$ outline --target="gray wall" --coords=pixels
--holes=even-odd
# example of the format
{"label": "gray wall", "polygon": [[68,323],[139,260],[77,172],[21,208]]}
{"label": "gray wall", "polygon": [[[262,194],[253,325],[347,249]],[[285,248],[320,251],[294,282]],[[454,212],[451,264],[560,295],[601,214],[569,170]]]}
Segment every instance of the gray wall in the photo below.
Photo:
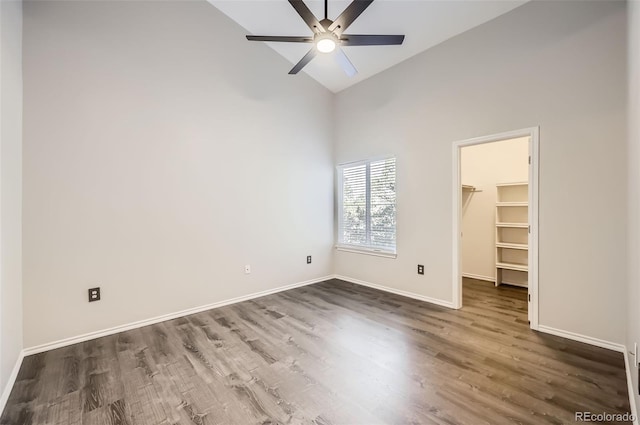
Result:
{"label": "gray wall", "polygon": [[[628,47],[629,57],[629,151],[628,159],[629,177],[628,193],[629,197],[628,232],[628,241],[629,245],[628,256],[629,283],[628,294],[628,324],[626,345],[632,353],[635,342],[640,344],[640,260],[640,208],[640,2],[631,0],[628,4],[629,10],[629,43]],[[640,398],[638,394],[638,360],[629,355],[630,362],[632,363],[631,374],[634,384],[634,393],[637,407],[640,407]]]}
{"label": "gray wall", "polygon": [[3,392],[23,346],[22,271],[22,148],[22,3],[18,1],[0,1],[0,8],[0,393]]}
{"label": "gray wall", "polygon": [[[28,347],[328,275],[332,272],[333,174],[330,92],[303,74],[294,78],[286,74],[291,65],[262,43],[247,43],[242,29],[207,2],[44,2],[24,3],[24,257],[25,343]],[[102,286],[102,301],[88,304],[86,290],[93,286]],[[244,264],[251,264],[252,275],[244,275]],[[306,265],[306,255],[313,255],[313,264]]]}
{"label": "gray wall", "polygon": [[[539,274],[539,324],[620,344],[625,342],[626,304],[626,154],[626,11],[625,2],[532,2],[416,56],[337,95],[334,115],[336,126],[335,156],[338,163],[389,153],[397,155],[398,221],[397,260],[344,252],[335,255],[335,270],[338,274],[445,301],[452,301],[452,142],[540,125]],[[418,276],[415,271],[417,263],[425,264],[425,276]]]}

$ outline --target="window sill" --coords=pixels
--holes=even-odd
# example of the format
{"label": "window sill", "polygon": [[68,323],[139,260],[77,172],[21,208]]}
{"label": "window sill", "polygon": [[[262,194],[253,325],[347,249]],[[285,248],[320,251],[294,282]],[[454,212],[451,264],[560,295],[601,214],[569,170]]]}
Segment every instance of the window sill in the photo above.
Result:
{"label": "window sill", "polygon": [[364,248],[345,245],[336,245],[336,249],[339,251],[355,253],[375,256],[387,258],[393,258],[393,259],[397,258],[397,254],[393,252],[373,249],[369,248]]}

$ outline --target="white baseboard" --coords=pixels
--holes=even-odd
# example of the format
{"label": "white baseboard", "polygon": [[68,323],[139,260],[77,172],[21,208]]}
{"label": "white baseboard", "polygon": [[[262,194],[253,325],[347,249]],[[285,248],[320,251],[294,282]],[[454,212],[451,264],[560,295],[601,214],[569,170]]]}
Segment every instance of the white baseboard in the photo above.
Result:
{"label": "white baseboard", "polygon": [[461,273],[461,276],[464,277],[479,280],[493,282],[495,282],[495,277],[480,275],[469,273]]}
{"label": "white baseboard", "polygon": [[31,355],[59,348],[125,331],[134,329],[181,317],[253,299],[296,288],[313,284],[331,279],[333,275],[322,277],[279,287],[242,296],[218,302],[208,304],[151,318],[138,321],[80,335],[27,348],[23,350],[24,356]]}
{"label": "white baseboard", "polygon": [[528,288],[528,284],[526,284],[514,282],[504,280],[503,279],[502,284],[524,288]]}
{"label": "white baseboard", "polygon": [[626,374],[628,389],[629,400],[631,413],[634,416],[633,425],[639,425],[637,407],[635,401],[635,392],[633,387],[633,383],[631,374],[634,366],[630,364],[629,357],[629,352],[625,347],[624,354],[624,358]]}
{"label": "white baseboard", "polygon": [[11,392],[14,386],[21,366],[26,353],[22,349],[19,354],[13,369],[5,386],[0,397],[0,417],[3,412]]}
{"label": "white baseboard", "polygon": [[549,334],[562,337],[576,341],[623,353],[627,350],[624,345],[583,335],[542,325],[539,324],[538,331]]}
{"label": "white baseboard", "polygon": [[449,308],[453,308],[453,303],[449,301],[442,300],[421,295],[376,284],[340,275],[334,275],[334,278],[360,285],[406,297],[430,303],[442,306]]}
{"label": "white baseboard", "polygon": [[[472,279],[486,281],[490,282],[495,283],[495,277],[480,275],[469,273],[461,273],[461,276],[464,277]],[[520,283],[503,280],[502,283],[503,284],[514,286],[527,288],[529,286],[526,284]]]}

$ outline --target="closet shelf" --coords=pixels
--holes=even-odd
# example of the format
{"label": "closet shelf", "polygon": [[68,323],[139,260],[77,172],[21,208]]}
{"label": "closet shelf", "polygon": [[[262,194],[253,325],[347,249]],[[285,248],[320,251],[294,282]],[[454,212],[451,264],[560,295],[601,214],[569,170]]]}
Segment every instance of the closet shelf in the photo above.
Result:
{"label": "closet shelf", "polygon": [[520,271],[526,272],[528,271],[528,267],[527,265],[511,263],[499,262],[501,263],[496,263],[496,267],[500,269],[504,269]]}
{"label": "closet shelf", "polygon": [[516,186],[528,186],[528,182],[511,182],[509,183],[500,183],[495,186],[499,187]]}
{"label": "closet shelf", "polygon": [[498,242],[497,244],[496,242],[496,247],[500,248],[511,249],[524,250],[528,250],[528,246],[527,244],[513,243],[502,242]]}
{"label": "closet shelf", "polygon": [[498,207],[526,207],[528,206],[528,202],[497,202],[496,205]]}
{"label": "closet shelf", "polygon": [[528,228],[528,223],[517,223],[501,222],[497,222],[495,227],[512,228]]}
{"label": "closet shelf", "polygon": [[503,283],[514,285],[528,286],[529,241],[529,235],[527,231],[529,227],[528,218],[528,194],[529,190],[527,182],[510,182],[497,184],[496,189],[495,229],[496,264],[495,285],[497,286]]}

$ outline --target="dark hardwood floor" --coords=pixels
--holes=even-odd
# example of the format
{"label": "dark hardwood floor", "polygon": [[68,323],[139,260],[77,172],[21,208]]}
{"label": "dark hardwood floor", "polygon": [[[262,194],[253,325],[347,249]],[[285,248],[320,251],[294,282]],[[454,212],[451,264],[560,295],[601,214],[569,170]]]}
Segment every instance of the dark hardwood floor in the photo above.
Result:
{"label": "dark hardwood floor", "polygon": [[531,331],[526,321],[526,290],[476,281],[464,282],[465,307],[457,311],[339,281],[333,280],[43,353],[25,359],[0,423],[11,425],[142,424],[146,425],[255,424],[549,424],[573,424],[575,411],[621,413],[629,411],[623,354]]}

